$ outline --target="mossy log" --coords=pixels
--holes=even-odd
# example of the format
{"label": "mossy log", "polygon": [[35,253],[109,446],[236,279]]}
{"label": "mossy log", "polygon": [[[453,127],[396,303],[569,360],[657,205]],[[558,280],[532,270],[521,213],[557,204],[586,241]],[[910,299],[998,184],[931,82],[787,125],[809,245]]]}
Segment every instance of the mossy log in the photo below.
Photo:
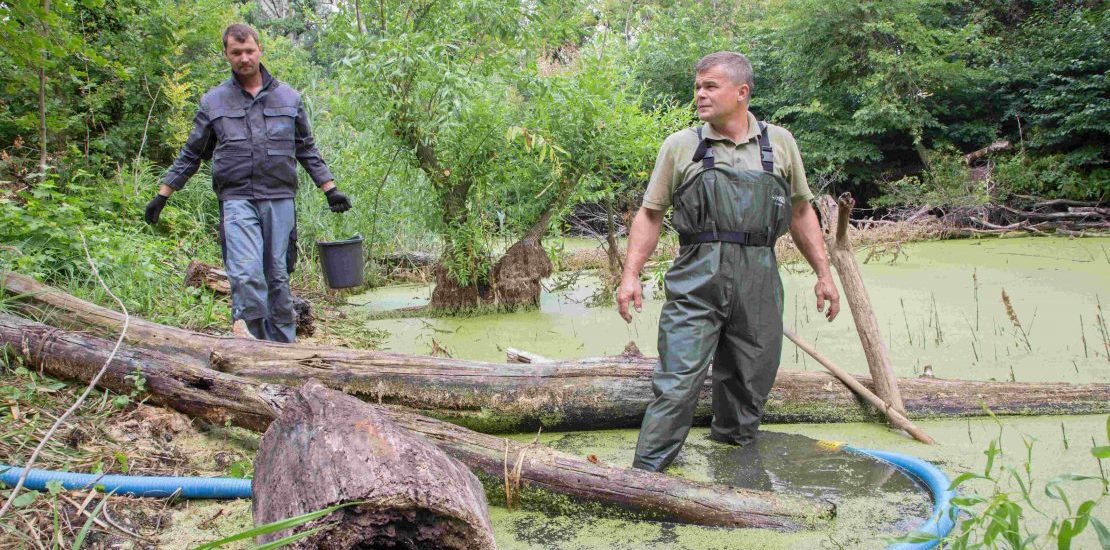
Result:
{"label": "mossy log", "polygon": [[483,550],[495,548],[486,500],[481,483],[462,463],[444,453],[439,447],[392,422],[379,408],[310,380],[286,399],[280,414],[264,433],[254,464],[252,511],[255,524],[259,526],[333,506],[355,503],[297,528],[261,535],[258,542],[270,542],[300,532],[323,528],[291,545],[295,548],[410,548],[456,550]]}
{"label": "mossy log", "polygon": [[[542,427],[548,430],[600,429],[638,427],[645,409],[653,399],[650,380],[656,359],[628,356],[533,364],[501,364],[348,349],[284,344],[203,334],[132,318],[127,341],[141,347],[173,354],[177,360],[262,381],[295,386],[312,377],[329,386],[380,404],[393,404],[487,433],[526,432]],[[898,380],[908,418],[984,416],[986,407],[998,415],[1060,414],[1100,414],[1110,412],[1110,384],[1025,383],[914,378]],[[764,422],[830,422],[871,420],[880,416],[831,374],[780,370],[765,410]],[[2,275],[6,293],[23,296],[12,304],[41,312],[55,310],[59,313],[51,322],[108,335],[117,333],[122,322],[121,315],[16,274]],[[706,425],[711,417],[709,376],[696,409],[695,422]],[[869,377],[855,376],[866,387],[874,392],[874,385]]]}
{"label": "mossy log", "polygon": [[[571,497],[592,505],[640,517],[709,526],[746,527],[792,530],[817,523],[833,516],[835,507],[823,500],[794,498],[766,492],[694,482],[662,474],[611,466],[535,444],[530,445],[474,431],[393,407],[368,404],[402,427],[429,440],[477,474],[486,487],[487,495],[539,509],[561,510]],[[125,394],[134,389],[133,374],[141,374],[146,381],[148,402],[164,406],[222,425],[226,423],[261,432],[281,411],[293,390],[286,386],[262,383],[233,375],[213,371],[162,353],[122,345],[99,385]],[[114,343],[100,338],[56,328],[0,313],[0,347],[5,345],[28,366],[55,377],[88,382],[109,357]]]}

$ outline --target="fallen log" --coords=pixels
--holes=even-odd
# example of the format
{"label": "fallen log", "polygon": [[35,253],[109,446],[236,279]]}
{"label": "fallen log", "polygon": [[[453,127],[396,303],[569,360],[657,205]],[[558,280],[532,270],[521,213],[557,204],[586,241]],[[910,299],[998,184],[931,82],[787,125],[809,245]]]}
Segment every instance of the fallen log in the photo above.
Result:
{"label": "fallen log", "polygon": [[384,266],[391,268],[411,269],[432,267],[437,263],[439,258],[435,254],[416,252],[410,252],[406,253],[392,253],[376,257],[375,261]]}
{"label": "fallen log", "polygon": [[[436,443],[441,449],[462,462],[480,477],[490,500],[505,500],[506,477],[514,501],[535,509],[559,510],[561,495],[582,499],[600,506],[642,517],[708,526],[751,527],[792,530],[832,517],[835,508],[823,501],[811,501],[759,491],[694,482],[662,474],[610,466],[548,448],[479,433],[455,425],[387,406],[377,408],[395,423]],[[286,386],[267,384],[205,369],[157,352],[122,345],[99,386],[126,393],[135,387],[131,377],[138,372],[146,381],[148,402],[165,406],[202,419],[263,431],[279,413],[293,391]],[[6,345],[29,366],[55,377],[88,382],[109,356],[114,343],[100,338],[59,329],[0,313],[0,348]]]}
{"label": "fallen log", "polygon": [[[370,351],[285,344],[207,335],[132,318],[127,340],[134,345],[175,355],[176,360],[273,383],[296,386],[313,377],[326,385],[373,402],[402,405],[419,412],[487,433],[526,432],[542,427],[549,430],[624,428],[638,427],[648,404],[652,401],[651,374],[657,359],[632,356],[522,365],[488,363]],[[916,378],[898,380],[908,418],[985,416],[984,407],[999,415],[1064,414],[1100,414],[1110,412],[1110,384],[1023,383]],[[831,422],[875,420],[878,414],[829,373],[780,370],[765,410],[764,422]],[[56,309],[56,323],[115,336],[122,321],[121,315],[10,272],[1,277],[7,293],[23,296],[10,304],[42,313]],[[695,412],[695,422],[706,426],[710,418],[710,385],[708,377]],[[874,385],[868,376],[855,376],[860,383],[873,391]]]}
{"label": "fallen log", "polygon": [[495,548],[485,495],[478,479],[463,464],[445,454],[441,449],[395,424],[377,408],[351,396],[327,388],[311,380],[286,399],[281,411],[263,435],[254,464],[252,511],[255,524],[259,526],[333,506],[359,502],[301,526],[260,536],[258,542],[265,543],[322,526],[321,530],[297,542],[292,548],[417,548],[459,550],[482,550]]}
{"label": "fallen log", "polygon": [[1099,211],[1103,209],[1084,209],[1076,211],[1060,212],[1050,212],[1046,213],[1042,212],[1022,211],[1000,204],[999,209],[1008,214],[1021,219],[1045,221],[1085,221],[1094,218],[1107,217],[1106,213]]}
{"label": "fallen log", "polygon": [[[171,408],[190,416],[218,425],[230,424],[257,431],[264,431],[289,393],[285,386],[254,382],[245,386],[240,378],[203,368],[169,354],[122,345],[99,383],[101,387],[126,396],[136,389],[135,374],[141,374],[149,391],[148,403]],[[102,367],[113,346],[102,339],[54,328],[0,312],[0,355],[7,344],[10,353],[23,359],[29,368],[36,367],[54,377],[88,382]]]}
{"label": "fallen log", "polygon": [[[1081,208],[1090,207],[1100,207],[1100,203],[1096,201],[1081,201],[1066,199],[1053,199],[1051,200],[1047,200],[1034,202],[1030,209],[1035,210],[1050,209],[1060,207],[1077,207]],[[1024,197],[1028,199],[1033,197]]]}
{"label": "fallen log", "polygon": [[196,260],[192,260],[186,270],[185,277],[185,283],[187,287],[206,288],[217,294],[224,296],[230,295],[230,283],[225,271],[215,266],[203,263]]}
{"label": "fallen log", "polygon": [[1007,140],[998,140],[983,148],[964,155],[965,163],[970,166],[980,159],[998,152],[1009,150],[1011,147],[1011,142]]}

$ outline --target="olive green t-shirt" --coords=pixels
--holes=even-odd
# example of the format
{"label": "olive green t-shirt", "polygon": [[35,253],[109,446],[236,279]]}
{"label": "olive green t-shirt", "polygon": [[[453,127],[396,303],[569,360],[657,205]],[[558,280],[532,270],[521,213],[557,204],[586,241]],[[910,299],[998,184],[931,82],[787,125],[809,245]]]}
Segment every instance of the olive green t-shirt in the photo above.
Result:
{"label": "olive green t-shirt", "polygon": [[[643,207],[655,210],[666,210],[671,204],[671,191],[700,169],[701,163],[691,161],[699,142],[696,132],[692,129],[685,129],[668,136],[661,147],[642,203]],[[806,176],[799,149],[791,133],[781,127],[768,124],[769,139],[774,153],[774,171],[790,185],[792,202],[809,201],[813,198]],[[736,144],[716,131],[707,123],[703,125],[702,136],[710,138],[716,165],[753,170],[762,170],[761,156],[758,141],[760,131],[756,118],[748,111],[749,130],[746,142]]]}

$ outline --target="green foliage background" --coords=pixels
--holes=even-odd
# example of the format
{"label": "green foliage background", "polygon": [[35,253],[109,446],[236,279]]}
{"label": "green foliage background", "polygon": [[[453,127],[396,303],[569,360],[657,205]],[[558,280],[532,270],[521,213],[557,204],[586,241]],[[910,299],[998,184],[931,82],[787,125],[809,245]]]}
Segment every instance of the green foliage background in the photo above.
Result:
{"label": "green foliage background", "polygon": [[[977,205],[1019,194],[1102,201],[1110,195],[1110,100],[1107,5],[1103,2],[1030,0],[763,0],[752,2],[647,1],[390,1],[332,12],[310,0],[297,0],[285,17],[267,21],[255,4],[200,0],[52,0],[12,0],[0,4],[0,267],[19,270],[98,299],[85,265],[81,234],[105,275],[139,314],[196,327],[219,326],[227,320],[226,306],[180,290],[181,274],[190,259],[217,263],[216,206],[205,169],[171,201],[158,228],[143,226],[140,213],[187,134],[200,94],[229,75],[219,41],[220,31],[233,20],[254,23],[263,34],[264,62],[276,76],[303,91],[321,150],[356,208],[342,217],[329,214],[319,193],[305,180],[298,202],[301,259],[295,285],[319,289],[313,241],[363,234],[374,257],[393,251],[448,251],[447,266],[457,281],[483,281],[500,251],[550,214],[554,224],[579,204],[601,205],[611,211],[637,204],[661,139],[695,121],[690,106],[693,65],[703,54],[726,49],[749,54],[757,77],[752,108],[758,116],[790,128],[802,147],[811,182],[887,204]],[[990,186],[970,186],[959,156],[1001,138],[1015,143],[1012,152],[995,157]],[[48,171],[38,171],[39,70],[45,71]]]}

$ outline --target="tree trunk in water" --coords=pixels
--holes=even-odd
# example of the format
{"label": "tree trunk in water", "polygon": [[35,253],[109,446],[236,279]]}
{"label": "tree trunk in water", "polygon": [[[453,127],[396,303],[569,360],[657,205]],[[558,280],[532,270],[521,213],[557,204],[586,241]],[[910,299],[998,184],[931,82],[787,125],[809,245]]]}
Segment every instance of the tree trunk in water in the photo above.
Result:
{"label": "tree trunk in water", "polygon": [[490,272],[490,284],[463,286],[451,277],[442,263],[435,268],[435,285],[430,302],[431,309],[447,311],[461,311],[487,305],[509,311],[521,308],[538,307],[542,290],[541,281],[552,273],[553,267],[541,243],[540,238],[529,234],[512,245],[499,260]]}
{"label": "tree trunk in water", "polygon": [[512,311],[521,308],[538,308],[542,290],[541,281],[553,273],[553,266],[542,245],[540,236],[527,235],[511,246],[494,267],[492,275],[499,308]]}
{"label": "tree trunk in water", "polygon": [[830,224],[835,210],[837,222],[834,230],[828,227],[824,233],[830,261],[836,269],[858,333],[875,387],[874,393],[904,416],[907,412],[893,372],[886,345],[882,339],[878,324],[865,287],[853,247],[847,233],[851,211],[854,206],[854,201],[849,193],[840,195],[836,209],[831,204],[832,198],[827,196],[825,221]]}
{"label": "tree trunk in water", "polygon": [[[258,379],[294,386],[312,377],[329,386],[374,402],[403,405],[484,432],[528,432],[540,427],[549,430],[595,429],[638,427],[648,404],[652,401],[651,376],[657,359],[638,357],[598,358],[530,365],[498,364],[370,351],[275,343],[202,334],[132,318],[127,338],[132,344],[176,355],[177,360]],[[914,378],[900,381],[909,418],[983,416],[985,405],[995,414],[1100,414],[1110,412],[1110,384],[1025,383]],[[877,414],[830,374],[780,370],[765,410],[764,422],[830,422],[874,420]],[[61,311],[52,323],[111,336],[118,333],[122,315],[78,299],[23,276],[10,273],[2,276],[6,293],[23,297],[10,303],[41,315],[43,311]],[[706,425],[711,415],[708,377],[695,414],[696,423]],[[855,377],[874,392],[874,385],[868,377]]]}
{"label": "tree trunk in water", "polygon": [[[401,426],[428,439],[475,471],[485,483],[488,496],[500,498],[509,486],[513,500],[538,509],[557,509],[560,501],[552,495],[566,495],[660,519],[699,525],[795,529],[815,520],[833,517],[833,507],[824,501],[810,501],[763,492],[699,483],[661,474],[609,466],[538,445],[529,445],[480,433],[392,407],[376,407],[379,411]],[[285,386],[266,384],[197,367],[186,357],[169,357],[159,353],[123,346],[100,382],[101,387],[126,393],[135,386],[127,377],[138,371],[147,381],[149,401],[220,424],[229,423],[261,432],[280,412],[292,390]],[[0,313],[0,345],[7,344],[32,367],[56,377],[88,382],[110,355],[113,342],[58,329]],[[505,473],[510,470],[508,486]]]}
{"label": "tree trunk in water", "polygon": [[[296,528],[299,533],[325,524],[333,525],[295,543],[294,548],[340,548],[387,547],[474,550],[495,549],[483,486],[466,467],[423,438],[401,428],[373,406],[351,396],[327,388],[311,380],[286,399],[280,414],[264,433],[254,465],[252,512],[256,526],[351,502],[363,501]],[[292,529],[259,536],[261,544],[294,534]]]}
{"label": "tree trunk in water", "polygon": [[492,268],[488,285],[463,286],[449,276],[442,263],[435,269],[435,285],[430,302],[430,307],[437,310],[457,311],[469,309],[482,305],[492,305],[501,310],[512,311],[517,309],[538,307],[542,288],[541,281],[552,274],[553,266],[542,245],[541,240],[554,213],[561,208],[570,195],[572,187],[560,189],[560,194],[521,238],[509,248]]}
{"label": "tree trunk in water", "polygon": [[442,260],[434,269],[434,287],[430,298],[429,307],[435,310],[446,312],[456,312],[475,309],[481,306],[495,303],[493,288],[487,284],[462,285],[449,274]]}

